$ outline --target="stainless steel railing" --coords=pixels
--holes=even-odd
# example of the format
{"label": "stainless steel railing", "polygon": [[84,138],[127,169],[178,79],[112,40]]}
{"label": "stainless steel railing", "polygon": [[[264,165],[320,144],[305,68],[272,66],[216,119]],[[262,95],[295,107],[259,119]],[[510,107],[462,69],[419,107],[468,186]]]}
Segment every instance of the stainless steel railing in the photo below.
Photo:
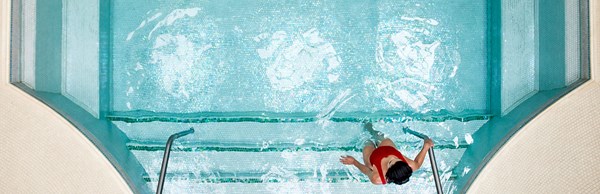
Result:
{"label": "stainless steel railing", "polygon": [[156,193],[158,194],[162,194],[165,179],[168,163],[170,153],[170,149],[174,140],[181,137],[194,133],[194,128],[190,128],[189,130],[179,132],[174,134],[169,137],[167,142],[166,145],[162,163],[159,180],[157,189]]}
{"label": "stainless steel railing", "polygon": [[[428,153],[431,164],[433,174],[437,192],[439,194],[443,194],[443,192],[441,182],[438,171],[437,164],[435,156],[433,147],[431,147],[428,151]],[[429,139],[429,137],[421,133],[412,130],[406,127],[404,127],[402,132],[410,134],[422,139]]]}

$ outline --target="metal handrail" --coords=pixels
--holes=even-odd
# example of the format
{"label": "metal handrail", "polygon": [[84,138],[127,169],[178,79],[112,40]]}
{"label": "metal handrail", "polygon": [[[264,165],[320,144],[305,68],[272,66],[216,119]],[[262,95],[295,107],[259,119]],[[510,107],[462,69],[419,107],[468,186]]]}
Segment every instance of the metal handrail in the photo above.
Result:
{"label": "metal handrail", "polygon": [[194,128],[190,128],[189,130],[179,132],[174,134],[169,137],[167,142],[166,145],[162,163],[159,180],[157,189],[156,193],[158,194],[162,194],[165,179],[168,162],[172,144],[175,139],[194,133]]}
{"label": "metal handrail", "polygon": [[[435,183],[437,192],[439,194],[443,194],[443,192],[441,182],[438,171],[437,164],[435,156],[433,147],[430,147],[428,151],[429,158],[431,163],[432,171],[434,178]],[[418,132],[412,130],[407,127],[404,127],[402,132],[407,133],[413,135],[424,140],[429,138],[428,136]]]}

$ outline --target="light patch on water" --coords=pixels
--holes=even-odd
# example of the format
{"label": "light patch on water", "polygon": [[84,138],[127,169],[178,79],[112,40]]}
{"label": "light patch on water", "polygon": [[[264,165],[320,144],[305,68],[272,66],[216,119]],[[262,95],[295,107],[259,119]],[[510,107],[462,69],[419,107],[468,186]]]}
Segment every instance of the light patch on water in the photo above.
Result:
{"label": "light patch on water", "polygon": [[268,172],[261,176],[261,180],[264,182],[267,182],[275,180],[281,182],[298,182],[299,178],[294,174],[294,172],[287,170],[277,166],[271,166],[270,170]]}
{"label": "light patch on water", "polygon": [[451,78],[455,77],[456,73],[458,69],[458,66],[454,66],[452,72],[449,77]]}
{"label": "light patch on water", "polygon": [[459,138],[457,137],[456,136],[453,140],[454,143],[456,148],[460,147],[459,146]]}
{"label": "light patch on water", "polygon": [[263,150],[269,148],[270,144],[274,143],[271,141],[263,141],[262,143],[261,150]]}
{"label": "light patch on water", "polygon": [[[394,96],[393,98],[387,97],[383,99],[393,107],[398,107],[398,103],[389,99],[399,99],[412,108],[416,110],[420,108],[424,105],[429,102],[428,95],[437,88],[426,82],[431,82],[432,67],[435,61],[435,51],[441,42],[437,41],[430,44],[424,44],[420,41],[412,42],[415,38],[409,31],[400,31],[400,32],[391,34],[389,38],[395,47],[395,54],[400,64],[392,65],[393,61],[389,62],[385,60],[383,46],[379,43],[377,50],[377,60],[382,70],[390,74],[394,74],[397,72],[401,72],[410,79],[402,76],[397,80],[388,84],[384,84],[384,89],[391,89]],[[412,87],[417,91],[410,91],[405,89],[397,90],[395,88],[406,88],[407,83],[403,80],[411,81],[415,84],[426,87]],[[381,88],[381,85],[377,87]]]}
{"label": "light patch on water", "polygon": [[[208,102],[212,100],[214,91],[214,86],[219,84],[226,79],[224,75],[228,72],[220,52],[215,52],[220,48],[223,35],[217,31],[215,21],[211,18],[204,18],[200,21],[195,19],[203,14],[200,8],[176,9],[157,13],[157,11],[149,11],[146,18],[141,22],[137,29],[130,33],[128,44],[141,46],[132,46],[132,53],[148,53],[144,55],[131,55],[128,60],[134,61],[126,72],[130,81],[122,91],[122,95],[138,99],[151,99],[160,98],[159,101],[171,103],[150,102],[145,100],[131,101],[132,108],[154,111],[178,112],[197,111],[211,106]],[[135,89],[133,93],[128,89],[130,87]]]}
{"label": "light patch on water", "polygon": [[190,91],[188,90],[195,88],[194,83],[203,82],[207,77],[206,73],[198,63],[202,64],[204,51],[205,52],[213,47],[209,44],[198,46],[184,35],[160,34],[156,39],[153,46],[153,49],[150,55],[151,59],[151,63],[158,65],[157,78],[162,90],[164,90],[173,96],[172,97],[190,99]]}
{"label": "light patch on water", "polygon": [[321,164],[320,167],[321,180],[319,181],[324,182],[328,181],[327,180],[327,172],[328,174],[327,169],[328,169],[326,165],[327,164]]}
{"label": "light patch on water", "polygon": [[188,17],[194,17],[199,13],[201,9],[199,8],[189,8],[187,9],[176,9],[174,10],[166,16],[165,17],[165,18],[158,22],[150,32],[148,36],[148,40],[152,37],[152,33],[156,30],[162,27],[172,25],[175,21]]}
{"label": "light patch on water", "polygon": [[343,91],[320,112],[316,115],[317,121],[318,124],[323,127],[323,128],[327,126],[328,122],[333,116],[338,109],[355,96],[356,95],[351,95],[353,90],[349,89],[345,89],[347,90]]}
{"label": "light patch on water", "polygon": [[468,167],[464,167],[463,171],[462,176],[464,176],[469,173],[471,169]]}
{"label": "light patch on water", "polygon": [[374,93],[392,108],[401,109],[407,109],[418,112],[426,112],[443,108],[437,105],[444,105],[447,96],[446,85],[452,82],[447,79],[455,77],[460,61],[460,55],[456,50],[444,44],[443,40],[438,31],[440,22],[432,18],[427,18],[402,16],[398,18],[380,22],[378,29],[378,40],[375,58],[381,73],[365,79],[365,84],[374,86]]}
{"label": "light patch on water", "polygon": [[390,105],[395,108],[399,108],[402,106],[399,103],[392,99],[387,97],[383,97],[384,100]]}
{"label": "light patch on water", "polygon": [[[284,31],[275,31],[271,36],[270,40],[271,40],[269,45],[265,48],[259,49],[257,49],[257,53],[258,53],[260,58],[263,59],[267,59],[271,58],[277,49],[284,43],[288,36],[286,32]],[[263,33],[255,37],[255,41],[259,42],[266,38],[270,35],[267,33]]]}
{"label": "light patch on water", "polygon": [[458,66],[462,63],[462,58],[458,50],[452,50],[450,52],[449,50],[448,59],[449,59],[452,66],[452,71],[450,75],[449,74],[449,78],[451,78],[455,77],[458,70]]}
{"label": "light patch on water", "polygon": [[[269,37],[269,33],[262,33],[258,35],[253,38],[253,39],[255,42],[259,42],[263,40],[264,39],[270,38]],[[265,50],[263,49],[258,49],[258,50],[260,55],[260,51]],[[286,33],[282,31],[278,31],[274,33],[276,33],[281,32]],[[264,56],[265,58],[268,56]],[[263,58],[263,56],[260,57]]]}
{"label": "light patch on water", "polygon": [[127,91],[126,96],[130,96],[134,91],[133,87],[130,86]]}
{"label": "light patch on water", "polygon": [[425,80],[430,80],[431,72],[435,59],[435,51],[441,43],[439,41],[435,41],[430,44],[426,44],[420,41],[410,42],[416,38],[416,36],[407,31],[400,31],[399,33],[395,33],[391,35],[390,39],[396,47],[396,53],[400,59],[404,61],[408,61],[412,62],[412,65],[405,66],[403,70],[411,76],[414,76],[422,78]]}
{"label": "light patch on water", "polygon": [[396,91],[393,93],[397,96],[396,97],[400,99],[404,102],[409,105],[414,109],[418,109],[422,106],[428,102],[428,100],[423,93],[424,92],[417,91],[416,94],[410,92],[406,90],[399,90],[401,91]]}
{"label": "light patch on water", "polygon": [[[346,169],[346,173],[347,177],[351,180],[356,181],[360,180],[362,175],[363,175],[357,168],[352,165],[344,165],[345,169]],[[362,159],[356,158],[357,159],[360,161]]]}
{"label": "light patch on water", "polygon": [[323,183],[324,184],[320,184],[319,187],[321,191],[321,193],[326,194],[330,194],[332,193],[331,184]]}
{"label": "light patch on water", "polygon": [[473,139],[471,135],[472,134],[466,133],[465,135],[465,139],[466,143],[470,145],[471,144],[475,141]]}
{"label": "light patch on water", "polygon": [[290,34],[284,31],[276,31],[267,38],[269,35],[264,33],[254,37],[255,41],[260,42],[266,40],[270,41],[264,48],[260,48],[256,50],[259,57],[268,63],[266,74],[269,79],[271,86],[274,90],[287,91],[315,81],[319,73],[325,71],[329,82],[334,83],[338,81],[339,75],[333,71],[341,65],[341,60],[333,46],[330,42],[322,37],[317,29],[313,28],[301,34]]}
{"label": "light patch on water", "polygon": [[243,33],[244,32],[240,27],[236,25],[235,27],[234,25],[234,31],[238,33]]}
{"label": "light patch on water", "polygon": [[435,26],[439,24],[439,22],[438,21],[433,19],[429,19],[417,17],[410,17],[402,16],[401,18],[402,20],[411,21],[416,21],[425,22],[431,25]]}
{"label": "light patch on water", "polygon": [[339,79],[339,75],[335,74],[328,74],[330,75],[326,75],[328,76],[328,80],[330,83],[337,82]]}
{"label": "light patch on water", "polygon": [[439,164],[439,168],[443,171],[447,171],[450,166],[447,165],[445,161],[440,161]]}
{"label": "light patch on water", "polygon": [[303,145],[305,143],[305,139],[301,138],[297,139],[294,141],[295,146],[296,145]]}
{"label": "light patch on water", "polygon": [[135,71],[139,71],[144,69],[140,62],[137,62],[135,68],[134,69]]}
{"label": "light patch on water", "polygon": [[129,33],[126,39],[126,41],[132,40],[131,39],[134,35],[136,31],[144,27],[147,23],[151,22],[156,19],[163,15],[160,12],[156,14],[145,20],[141,22],[137,28]]}
{"label": "light patch on water", "polygon": [[297,152],[293,152],[289,150],[283,150],[285,151],[281,152],[281,157],[289,161],[293,160],[297,157],[298,153]]}

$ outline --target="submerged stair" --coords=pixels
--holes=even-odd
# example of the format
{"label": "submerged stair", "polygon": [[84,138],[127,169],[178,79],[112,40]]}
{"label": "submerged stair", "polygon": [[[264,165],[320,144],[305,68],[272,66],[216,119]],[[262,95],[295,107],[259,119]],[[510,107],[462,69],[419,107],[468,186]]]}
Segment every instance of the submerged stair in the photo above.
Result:
{"label": "submerged stair", "polygon": [[[203,193],[207,192],[226,193],[237,193],[252,188],[259,193],[275,193],[295,191],[302,193],[342,193],[349,188],[366,188],[375,193],[382,191],[436,191],[428,159],[420,170],[416,171],[408,184],[397,186],[374,187],[360,171],[352,166],[345,166],[339,162],[340,155],[351,155],[362,162],[362,143],[371,136],[363,130],[361,121],[374,121],[374,128],[384,133],[395,142],[398,148],[408,157],[414,157],[421,150],[422,140],[411,135],[403,133],[402,128],[407,127],[430,136],[436,143],[436,154],[442,182],[447,187],[452,187],[452,182],[455,176],[452,172],[469,144],[469,137],[490,118],[485,115],[447,116],[411,117],[411,119],[394,118],[342,117],[345,121],[331,119],[325,120],[299,116],[294,118],[280,119],[271,115],[267,118],[277,118],[276,122],[247,121],[250,116],[243,120],[226,119],[232,117],[213,117],[211,122],[159,122],[144,122],[146,118],[165,118],[170,121],[176,121],[164,115],[140,117],[112,115],[113,123],[127,134],[130,140],[127,146],[145,168],[144,179],[152,190],[156,189],[165,143],[169,135],[192,127],[196,129],[195,133],[179,139],[173,145],[165,185],[165,193]],[[198,121],[203,119],[198,117],[189,117]]]}

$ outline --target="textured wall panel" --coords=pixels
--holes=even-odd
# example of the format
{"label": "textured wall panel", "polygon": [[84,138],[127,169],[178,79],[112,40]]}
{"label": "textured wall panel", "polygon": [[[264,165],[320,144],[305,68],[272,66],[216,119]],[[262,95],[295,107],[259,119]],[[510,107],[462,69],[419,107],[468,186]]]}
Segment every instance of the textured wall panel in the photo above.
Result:
{"label": "textured wall panel", "polygon": [[565,60],[565,66],[566,64],[565,73],[565,84],[568,85],[576,81],[580,78],[580,38],[580,29],[579,25],[580,21],[578,17],[579,17],[579,5],[578,0],[566,0],[565,3]]}
{"label": "textured wall panel", "polygon": [[590,25],[590,45],[591,61],[591,66],[596,68],[591,68],[591,78],[597,80],[600,75],[600,58],[599,60],[600,54],[600,18],[600,5],[600,1],[590,1]]}
{"label": "textured wall panel", "polygon": [[536,90],[536,79],[535,72],[536,58],[535,54],[536,49],[535,36],[535,23],[534,0],[509,0],[502,2],[502,35],[503,39],[502,46],[502,112],[505,113],[520,103],[520,100],[527,96]]}
{"label": "textured wall panel", "polygon": [[99,5],[98,0],[69,0],[63,2],[64,9],[63,28],[63,37],[62,84],[62,91],[65,96],[92,114],[97,117],[99,113],[99,60],[98,56],[99,12]]}
{"label": "textured wall panel", "polygon": [[10,20],[9,16],[10,10],[11,4],[10,6],[10,1],[2,1],[0,4],[0,87],[6,85],[9,81],[9,73],[10,71],[9,62],[10,51],[9,53],[10,45]]}
{"label": "textured wall panel", "polygon": [[[35,25],[35,29],[36,33],[35,38],[35,87],[36,91],[59,93],[61,92],[61,61],[62,51],[61,47],[62,43],[62,11],[63,9],[62,0],[36,0]],[[23,56],[26,58],[29,56]]]}
{"label": "textured wall panel", "polygon": [[36,0],[22,0],[22,14],[21,19],[22,23],[21,50],[21,55],[24,57],[21,57],[21,81],[25,84],[34,89],[35,89],[35,63],[36,30]]}

